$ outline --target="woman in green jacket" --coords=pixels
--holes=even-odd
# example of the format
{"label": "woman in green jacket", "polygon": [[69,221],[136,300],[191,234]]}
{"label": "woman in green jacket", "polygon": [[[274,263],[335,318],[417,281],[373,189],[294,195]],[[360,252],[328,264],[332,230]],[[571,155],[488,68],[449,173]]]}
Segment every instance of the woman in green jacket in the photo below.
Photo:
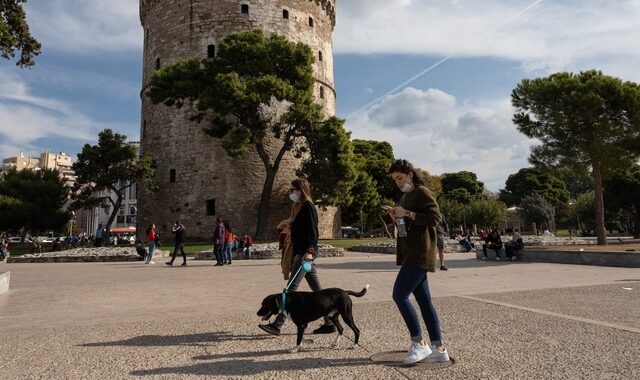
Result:
{"label": "woman in green jacket", "polygon": [[[389,170],[391,178],[404,194],[396,207],[388,209],[388,213],[399,226],[399,231],[404,228],[407,234],[399,233],[397,238],[396,261],[401,267],[394,285],[393,298],[408,328],[411,338],[411,345],[407,354],[403,361],[406,365],[421,361],[432,362],[448,362],[449,358],[441,333],[438,316],[431,299],[426,272],[436,272],[436,227],[441,219],[438,205],[432,193],[428,190],[412,165],[407,160],[396,160]],[[424,341],[418,317],[409,299],[410,294],[413,294],[419,306],[428,331],[431,344],[429,345]]]}

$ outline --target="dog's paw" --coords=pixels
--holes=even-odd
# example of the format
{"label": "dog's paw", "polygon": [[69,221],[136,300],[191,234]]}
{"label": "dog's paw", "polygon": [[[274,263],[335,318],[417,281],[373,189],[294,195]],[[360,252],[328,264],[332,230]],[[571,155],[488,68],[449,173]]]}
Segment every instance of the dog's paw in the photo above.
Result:
{"label": "dog's paw", "polygon": [[360,346],[357,344],[352,344],[354,345],[350,346],[350,349],[353,350],[357,348],[358,347]]}
{"label": "dog's paw", "polygon": [[289,348],[289,353],[298,353],[301,349],[301,347],[300,346],[296,346],[294,347],[290,349]]}

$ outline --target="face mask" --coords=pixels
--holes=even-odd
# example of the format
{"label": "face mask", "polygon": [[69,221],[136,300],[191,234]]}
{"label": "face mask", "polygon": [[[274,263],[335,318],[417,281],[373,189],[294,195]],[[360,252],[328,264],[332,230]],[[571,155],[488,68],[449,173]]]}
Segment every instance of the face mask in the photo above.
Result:
{"label": "face mask", "polygon": [[300,194],[295,192],[293,192],[289,194],[289,199],[293,202],[297,202],[299,200],[300,196]]}
{"label": "face mask", "polygon": [[402,192],[407,193],[413,190],[413,184],[411,183],[406,183],[402,186],[401,190]]}

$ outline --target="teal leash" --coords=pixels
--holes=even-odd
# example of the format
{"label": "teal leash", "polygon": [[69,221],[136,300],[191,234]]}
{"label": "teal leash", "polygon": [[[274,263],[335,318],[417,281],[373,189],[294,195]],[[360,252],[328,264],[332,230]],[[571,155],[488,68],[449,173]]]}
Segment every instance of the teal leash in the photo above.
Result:
{"label": "teal leash", "polygon": [[307,273],[311,272],[313,268],[311,262],[307,261],[304,261],[300,266],[298,270],[295,274],[289,281],[286,287],[284,289],[283,287],[282,296],[282,301],[281,305],[280,310],[281,313],[285,313],[286,294],[291,285],[297,277],[302,269],[305,273]]}

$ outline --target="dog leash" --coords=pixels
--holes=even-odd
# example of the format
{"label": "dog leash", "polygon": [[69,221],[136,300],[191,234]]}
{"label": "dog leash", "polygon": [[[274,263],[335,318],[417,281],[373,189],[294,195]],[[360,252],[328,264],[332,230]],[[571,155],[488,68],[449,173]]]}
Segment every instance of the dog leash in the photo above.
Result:
{"label": "dog leash", "polygon": [[296,278],[300,272],[300,271],[304,271],[306,273],[310,273],[313,269],[312,265],[310,261],[303,261],[298,270],[288,283],[286,287],[284,289],[283,287],[282,296],[282,301],[280,309],[281,314],[285,312],[285,310],[286,294],[289,288]]}

